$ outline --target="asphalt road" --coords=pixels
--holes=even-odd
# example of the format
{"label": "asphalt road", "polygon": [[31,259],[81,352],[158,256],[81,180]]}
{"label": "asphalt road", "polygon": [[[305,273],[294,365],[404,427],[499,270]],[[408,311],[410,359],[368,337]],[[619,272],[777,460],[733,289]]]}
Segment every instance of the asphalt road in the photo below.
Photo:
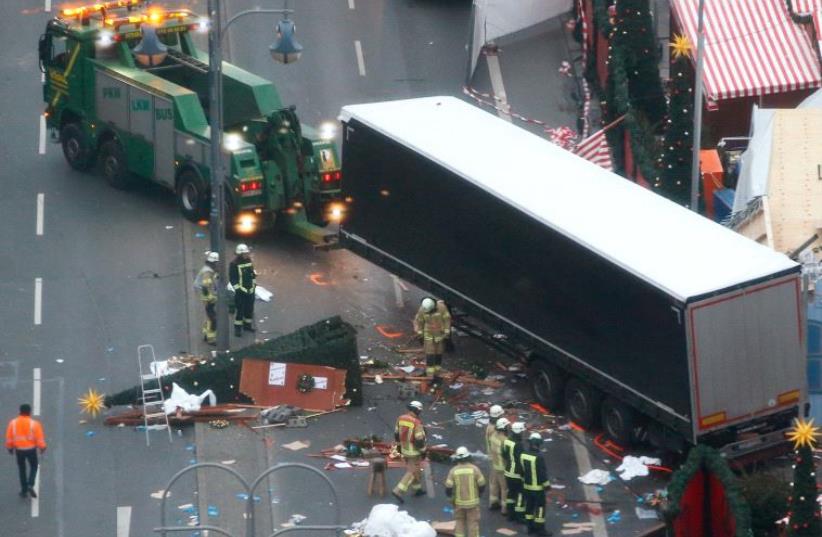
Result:
{"label": "asphalt road", "polygon": [[[170,446],[161,433],[152,433],[152,446],[146,447],[143,434],[129,428],[109,429],[81,414],[75,401],[90,388],[109,394],[137,383],[136,346],[153,343],[160,359],[180,352],[207,352],[199,340],[200,308],[191,292],[191,280],[209,243],[203,230],[182,220],[170,194],[150,187],[126,193],[110,189],[98,175],[74,172],[64,162],[59,146],[42,137],[38,119],[43,109],[36,43],[50,15],[43,11],[49,0],[10,0],[0,3],[0,89],[1,161],[0,232],[0,418],[13,418],[20,403],[33,401],[45,426],[50,448],[42,460],[39,500],[19,499],[13,457],[0,456],[0,534],[27,536],[147,536],[159,522],[159,502],[149,495],[162,489],[172,474],[197,459],[193,431],[184,430]],[[469,0],[295,0],[298,36],[306,50],[300,63],[284,66],[272,63],[267,51],[276,17],[262,16],[239,20],[228,33],[229,54],[235,63],[275,81],[285,103],[294,103],[304,122],[315,124],[335,118],[342,104],[459,92],[464,78]],[[276,294],[272,304],[258,304],[259,338],[273,337],[330,315],[341,314],[360,329],[360,353],[379,356],[385,344],[373,329],[378,322],[406,330],[420,291],[398,291],[390,275],[345,251],[315,252],[309,245],[288,237],[265,235],[251,241],[261,283]],[[368,396],[379,409],[310,429],[317,445],[348,432],[366,433],[388,428],[400,405],[394,401],[376,403],[393,395],[377,388]],[[362,517],[370,505],[355,475],[339,476],[345,495],[346,522]],[[576,471],[575,456],[569,445],[552,455],[571,481]],[[313,492],[296,481],[283,481],[284,489],[299,489],[304,510],[312,511]],[[449,431],[448,440],[479,447],[472,430]],[[227,0],[226,15],[258,5],[253,2]],[[266,461],[295,460],[302,456],[277,450],[265,454]],[[440,499],[423,499],[426,517],[441,510]],[[286,432],[277,442],[301,436],[298,432]],[[251,342],[248,336],[231,342],[234,347]],[[202,11],[204,0],[186,3]]]}

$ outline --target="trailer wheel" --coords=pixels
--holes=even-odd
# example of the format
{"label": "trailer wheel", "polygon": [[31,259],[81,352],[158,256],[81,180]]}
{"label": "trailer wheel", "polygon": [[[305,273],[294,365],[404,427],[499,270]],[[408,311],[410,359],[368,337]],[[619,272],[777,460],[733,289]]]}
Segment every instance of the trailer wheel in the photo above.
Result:
{"label": "trailer wheel", "polygon": [[567,384],[565,391],[565,399],[566,411],[570,419],[583,428],[591,428],[596,425],[599,414],[599,409],[601,396],[596,389],[577,379],[571,379]]}
{"label": "trailer wheel", "polygon": [[125,153],[117,140],[112,139],[104,142],[100,148],[99,161],[102,173],[108,183],[113,187],[117,189],[124,190],[129,188],[134,185],[134,180],[127,168]]}
{"label": "trailer wheel", "polygon": [[530,370],[530,374],[532,381],[532,389],[535,397],[539,403],[549,409],[554,410],[561,404],[565,378],[560,370],[538,358],[532,364]]}
{"label": "trailer wheel", "polygon": [[180,175],[177,182],[177,200],[181,211],[185,218],[191,221],[198,221],[207,217],[210,205],[210,197],[209,192],[204,182],[198,173],[189,168],[183,171]]}
{"label": "trailer wheel", "polygon": [[60,133],[60,138],[65,159],[73,169],[80,171],[88,170],[91,166],[93,162],[91,148],[87,138],[83,133],[78,123],[72,122],[62,126]]}
{"label": "trailer wheel", "polygon": [[601,421],[604,431],[614,440],[626,447],[634,442],[635,413],[631,408],[609,397],[603,402],[601,412]]}

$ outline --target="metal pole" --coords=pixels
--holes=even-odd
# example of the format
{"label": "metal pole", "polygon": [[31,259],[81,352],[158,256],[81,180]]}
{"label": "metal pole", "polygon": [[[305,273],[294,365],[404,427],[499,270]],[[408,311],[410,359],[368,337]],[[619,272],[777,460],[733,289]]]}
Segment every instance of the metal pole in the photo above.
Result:
{"label": "metal pole", "polygon": [[692,162],[690,206],[692,211],[698,212],[698,204],[700,169],[700,157],[703,103],[703,66],[705,45],[704,40],[704,14],[705,0],[700,0],[698,10],[698,25],[697,29],[698,39],[696,54],[696,63],[694,107]]}
{"label": "metal pole", "polygon": [[209,108],[211,151],[211,164],[210,171],[211,185],[210,230],[211,250],[219,254],[216,270],[219,275],[217,290],[216,316],[217,320],[217,351],[223,353],[229,351],[229,324],[226,283],[228,280],[226,270],[224,224],[225,210],[223,181],[225,176],[222,155],[222,133],[223,129],[222,106],[222,60],[221,37],[221,13],[219,0],[208,0],[209,30],[208,38],[209,58]]}

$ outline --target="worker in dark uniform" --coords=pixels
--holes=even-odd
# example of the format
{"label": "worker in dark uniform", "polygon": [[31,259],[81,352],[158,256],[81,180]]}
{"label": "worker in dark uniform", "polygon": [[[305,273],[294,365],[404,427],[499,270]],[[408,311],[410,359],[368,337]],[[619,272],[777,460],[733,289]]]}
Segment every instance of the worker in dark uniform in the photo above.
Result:
{"label": "worker in dark uniform", "polygon": [[528,449],[520,454],[520,465],[522,473],[522,492],[525,508],[525,517],[529,534],[536,534],[542,536],[548,536],[552,534],[545,529],[545,493],[550,487],[546,466],[540,450],[543,442],[540,433],[532,432],[528,440]]}
{"label": "worker in dark uniform", "polygon": [[195,278],[194,287],[199,292],[205,307],[206,319],[203,326],[203,336],[205,341],[210,345],[215,345],[217,336],[216,325],[217,321],[216,314],[217,290],[217,283],[216,264],[219,260],[219,254],[216,252],[206,252],[206,260],[204,265]]}
{"label": "worker in dark uniform", "polygon": [[256,274],[250,256],[250,250],[247,245],[241,243],[235,248],[236,257],[231,263],[229,269],[229,281],[234,291],[236,312],[234,324],[236,337],[241,337],[243,330],[250,332],[256,332],[253,319],[256,284]]}
{"label": "worker in dark uniform", "polygon": [[526,428],[524,422],[516,422],[511,425],[508,438],[503,443],[503,460],[505,464],[504,473],[507,485],[506,507],[508,520],[524,521],[525,509],[522,496],[522,476],[520,462],[520,456],[523,451],[521,437]]}

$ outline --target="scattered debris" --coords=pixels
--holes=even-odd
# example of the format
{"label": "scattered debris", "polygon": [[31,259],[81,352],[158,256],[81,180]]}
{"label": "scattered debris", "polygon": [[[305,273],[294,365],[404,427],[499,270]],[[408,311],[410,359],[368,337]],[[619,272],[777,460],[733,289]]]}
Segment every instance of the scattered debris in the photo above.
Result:
{"label": "scattered debris", "polygon": [[580,534],[584,532],[593,532],[593,523],[587,522],[583,523],[571,522],[567,522],[562,525],[561,534],[564,535],[575,535]]}
{"label": "scattered debris", "polygon": [[432,528],[439,534],[446,535],[455,535],[456,527],[456,520],[450,521],[435,521],[431,523]]}
{"label": "scattered debris", "polygon": [[[157,491],[156,492],[150,493],[150,497],[156,499],[162,499],[164,495],[165,491],[165,489],[161,489]],[[168,491],[166,497],[170,497],[171,495],[171,491]]]}
{"label": "scattered debris", "polygon": [[615,510],[607,517],[606,521],[610,524],[614,524],[621,521],[621,513],[619,510]]}
{"label": "scattered debris", "polygon": [[212,420],[208,422],[209,427],[213,429],[220,429],[227,428],[230,424],[229,420],[221,419],[215,419],[217,420]]}
{"label": "scattered debris", "polygon": [[298,514],[292,514],[287,522],[281,524],[281,527],[287,528],[292,527],[299,524],[308,518],[304,515]]}
{"label": "scattered debris", "polygon": [[226,465],[232,465],[236,463],[236,460],[234,459],[230,459],[232,460],[225,460],[221,461],[221,464]]}
{"label": "scattered debris", "polygon": [[577,479],[584,484],[591,485],[598,485],[603,486],[608,484],[613,478],[608,471],[599,469],[594,469]]}
{"label": "scattered debris", "polygon": [[271,302],[273,295],[273,293],[265,288],[259,285],[257,285],[255,289],[255,297],[260,300],[264,302]]}
{"label": "scattered debris", "polygon": [[497,528],[496,533],[507,536],[509,537],[517,534],[517,532],[508,528],[501,527],[503,528]]}
{"label": "scattered debris", "polygon": [[285,444],[281,447],[294,451],[298,451],[310,447],[311,443],[307,441],[305,442],[297,440],[288,444]]}
{"label": "scattered debris", "polygon": [[649,509],[645,509],[638,506],[636,506],[635,511],[637,518],[641,520],[648,519],[659,519],[659,516],[656,510]]}
{"label": "scattered debris", "polygon": [[625,456],[623,459],[621,464],[616,470],[623,481],[628,481],[635,477],[640,477],[649,475],[649,465],[657,466],[661,465],[661,460],[657,458],[652,458],[644,456],[637,457],[629,456]]}
{"label": "scattered debris", "polygon": [[477,420],[484,419],[488,419],[488,412],[483,410],[477,410],[479,411],[458,413],[455,416],[455,422],[459,425],[473,425]]}

